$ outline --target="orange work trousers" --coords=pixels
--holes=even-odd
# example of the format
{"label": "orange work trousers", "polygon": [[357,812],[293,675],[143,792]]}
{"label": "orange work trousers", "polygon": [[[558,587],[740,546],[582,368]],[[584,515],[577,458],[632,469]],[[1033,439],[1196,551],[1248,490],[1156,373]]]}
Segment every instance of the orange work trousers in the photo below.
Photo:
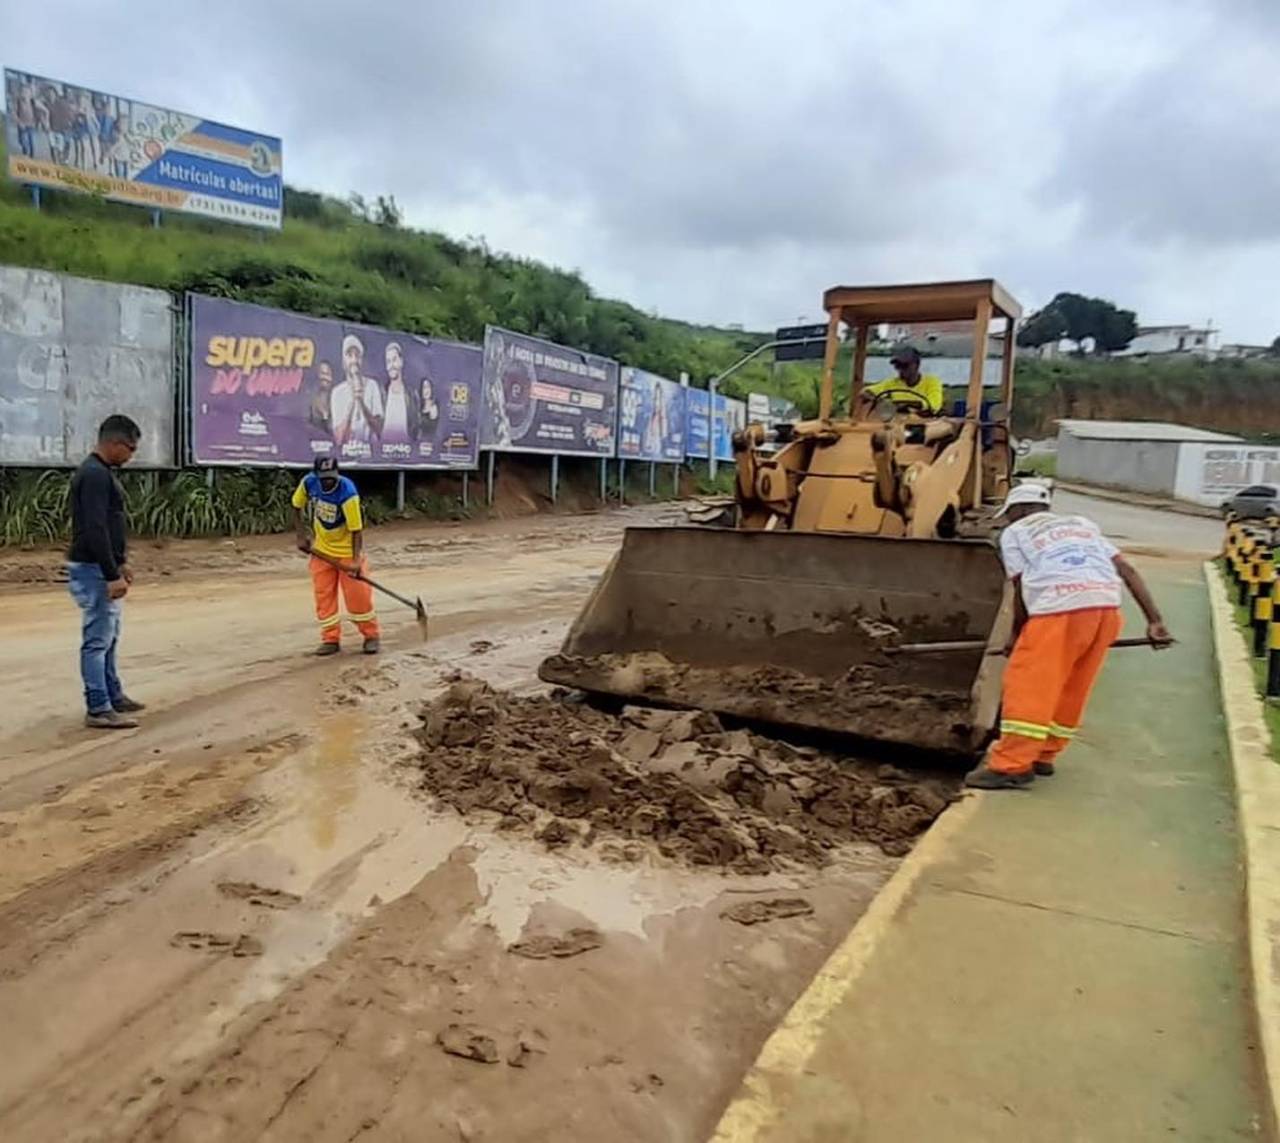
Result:
{"label": "orange work trousers", "polygon": [[[313,585],[316,614],[321,630],[322,643],[340,644],[342,616],[339,609],[338,596],[340,588],[348,619],[352,621],[364,638],[379,638],[380,630],[374,607],[373,590],[366,581],[356,579],[328,563],[313,556],[308,563]],[[367,558],[360,561],[360,571],[367,576],[369,568]]]}
{"label": "orange work trousers", "polygon": [[1051,762],[1066,747],[1078,729],[1090,693],[1110,647],[1122,628],[1122,615],[1118,608],[1098,608],[1029,617],[1018,638],[1004,674],[1000,734],[987,759],[989,769],[1006,773],[1026,773],[1035,762]]}

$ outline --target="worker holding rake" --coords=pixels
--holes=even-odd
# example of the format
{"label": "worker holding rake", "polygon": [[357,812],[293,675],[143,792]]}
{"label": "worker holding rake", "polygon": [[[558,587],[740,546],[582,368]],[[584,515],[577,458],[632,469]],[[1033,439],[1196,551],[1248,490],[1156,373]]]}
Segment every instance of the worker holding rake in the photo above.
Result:
{"label": "worker holding rake", "polygon": [[[353,480],[340,474],[337,459],[333,457],[316,458],[313,472],[305,475],[292,496],[298,548],[311,556],[309,567],[314,591],[316,614],[321,629],[321,642],[315,653],[322,657],[340,652],[342,616],[339,607],[339,588],[348,616],[363,637],[363,653],[376,654],[380,649],[380,629],[374,606],[372,585],[367,581],[368,563],[363,551],[364,527],[359,495]],[[306,528],[309,513],[311,529]]]}
{"label": "worker holding rake", "polygon": [[1092,687],[1122,626],[1122,588],[1127,588],[1146,617],[1148,645],[1159,650],[1173,642],[1151,593],[1139,573],[1102,534],[1096,524],[1082,516],[1062,516],[1051,513],[1049,488],[1029,481],[1012,488],[999,514],[1010,522],[999,537],[1002,559],[1015,593],[1014,645],[1004,678],[1000,733],[984,764],[966,775],[967,786],[989,790],[1017,789],[1054,774],[1056,759],[1078,730]]}

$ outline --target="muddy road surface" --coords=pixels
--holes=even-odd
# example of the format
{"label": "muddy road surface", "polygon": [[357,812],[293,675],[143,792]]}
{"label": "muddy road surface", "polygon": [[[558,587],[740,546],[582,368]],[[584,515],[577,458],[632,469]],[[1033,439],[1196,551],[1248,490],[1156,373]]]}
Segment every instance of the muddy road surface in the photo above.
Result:
{"label": "muddy road surface", "polygon": [[[599,756],[614,768],[603,806],[567,804],[591,783],[555,757],[556,713],[544,734],[508,720],[502,742],[539,754],[538,796],[504,810],[467,804],[450,772],[423,765],[430,743],[463,741],[424,710],[465,676],[517,697],[546,694],[534,668],[554,648],[629,524],[656,523],[671,513],[652,508],[597,516],[374,532],[370,546],[375,575],[430,604],[432,639],[424,648],[411,613],[381,603],[385,653],[375,660],[347,651],[335,660],[308,659],[316,638],[305,566],[283,539],[136,549],[137,583],[127,602],[121,671],[130,693],[149,704],[141,730],[102,737],[81,729],[76,661],[78,616],[49,556],[10,559],[0,603],[0,1028],[0,1138],[7,1140],[702,1140],[766,1035],[897,864],[874,839],[810,831],[802,860],[741,861],[742,847],[775,845],[799,814],[829,812],[822,759],[793,764],[781,747],[730,759],[745,740],[704,727],[665,741],[688,764],[740,784],[710,791],[733,862],[701,861],[694,846],[660,844],[671,766],[643,775],[618,750],[669,760],[631,727],[596,742],[593,728],[564,732],[573,758]],[[941,799],[909,790],[899,775],[868,772],[865,790],[892,820],[936,812]],[[591,843],[596,825],[618,829],[610,791],[631,784],[644,796],[624,809],[653,821],[653,839]],[[732,809],[765,769],[771,774],[748,821]],[[471,744],[485,749],[488,720],[472,718]]]}

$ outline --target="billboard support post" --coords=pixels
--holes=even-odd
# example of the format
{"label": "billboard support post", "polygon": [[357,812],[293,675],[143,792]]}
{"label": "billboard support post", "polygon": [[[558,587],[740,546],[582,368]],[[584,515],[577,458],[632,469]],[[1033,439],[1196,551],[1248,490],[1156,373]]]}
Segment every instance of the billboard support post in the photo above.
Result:
{"label": "billboard support post", "polygon": [[152,229],[161,229],[161,212],[158,208],[151,211]]}
{"label": "billboard support post", "polygon": [[37,185],[31,185],[30,189],[33,206],[38,212],[41,208],[42,199],[41,192],[41,187]]}
{"label": "billboard support post", "polygon": [[656,471],[657,467],[656,462],[650,460],[649,469],[649,495],[651,499],[656,499]]}
{"label": "billboard support post", "polygon": [[469,510],[469,472],[464,470],[462,474],[462,506],[465,511]]}
{"label": "billboard support post", "polygon": [[400,470],[397,474],[397,483],[396,506],[397,512],[402,514],[405,510],[405,500],[406,478],[404,470]]}
{"label": "billboard support post", "polygon": [[602,504],[607,502],[607,466],[608,462],[607,458],[602,457],[600,463],[600,499]]}
{"label": "billboard support post", "polygon": [[679,499],[680,483],[681,465],[677,463],[673,467],[673,492],[674,498]]}
{"label": "billboard support post", "polygon": [[487,505],[491,507],[494,502],[494,489],[495,467],[496,454],[492,450],[487,453],[487,470],[486,501]]}
{"label": "billboard support post", "polygon": [[709,392],[710,396],[709,405],[708,451],[710,480],[714,482],[717,474],[716,440],[715,425],[716,398],[720,378],[716,377],[709,382]]}
{"label": "billboard support post", "polygon": [[620,505],[625,505],[626,501],[625,497],[626,495],[625,483],[626,479],[626,459],[619,457],[619,499]]}
{"label": "billboard support post", "polygon": [[550,489],[550,497],[553,505],[557,503],[558,497],[559,469],[559,455],[554,452],[551,456]]}
{"label": "billboard support post", "polygon": [[206,469],[206,486],[211,490],[215,487],[215,469],[211,467]]}

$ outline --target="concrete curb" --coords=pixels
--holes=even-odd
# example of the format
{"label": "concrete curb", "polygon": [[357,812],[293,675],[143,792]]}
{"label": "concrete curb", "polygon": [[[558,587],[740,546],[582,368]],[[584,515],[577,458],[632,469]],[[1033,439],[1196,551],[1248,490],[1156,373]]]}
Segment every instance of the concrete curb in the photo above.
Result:
{"label": "concrete curb", "polygon": [[1144,507],[1186,515],[1222,520],[1222,512],[1209,507],[1143,493],[1055,478],[1054,488],[1078,494],[1121,503],[1136,507]]}
{"label": "concrete curb", "polygon": [[891,924],[912,893],[922,874],[948,851],[953,837],[969,822],[983,795],[968,794],[947,810],[906,857],[765,1042],[719,1122],[708,1143],[753,1143],[785,1113],[781,1100],[787,1081],[803,1074],[819,1043],[827,1019],[853,990]]}
{"label": "concrete curb", "polygon": [[1271,1138],[1280,1137],[1280,765],[1271,758],[1270,739],[1245,640],[1235,623],[1233,608],[1217,566],[1206,562],[1204,569],[1209,598],[1222,701],[1233,770],[1246,885],[1246,920],[1256,1022],[1261,1049]]}

